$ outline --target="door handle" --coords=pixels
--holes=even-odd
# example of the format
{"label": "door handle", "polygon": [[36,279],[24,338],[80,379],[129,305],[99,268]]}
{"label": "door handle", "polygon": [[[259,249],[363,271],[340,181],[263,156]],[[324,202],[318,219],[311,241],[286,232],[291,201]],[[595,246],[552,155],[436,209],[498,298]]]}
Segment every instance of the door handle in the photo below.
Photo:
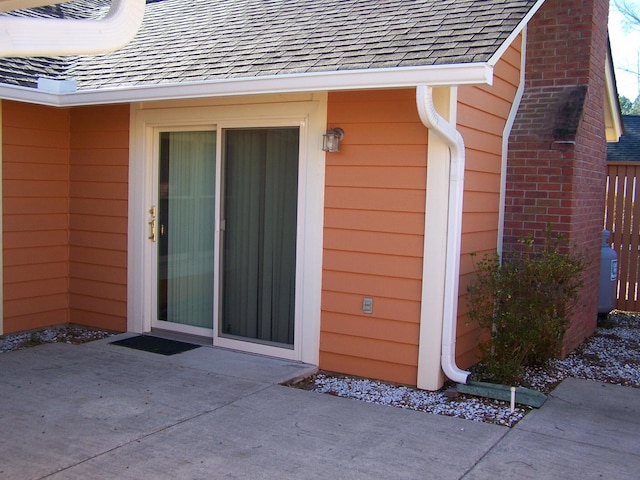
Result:
{"label": "door handle", "polygon": [[153,219],[147,223],[150,225],[150,234],[148,238],[153,242],[156,242],[156,221],[157,220]]}

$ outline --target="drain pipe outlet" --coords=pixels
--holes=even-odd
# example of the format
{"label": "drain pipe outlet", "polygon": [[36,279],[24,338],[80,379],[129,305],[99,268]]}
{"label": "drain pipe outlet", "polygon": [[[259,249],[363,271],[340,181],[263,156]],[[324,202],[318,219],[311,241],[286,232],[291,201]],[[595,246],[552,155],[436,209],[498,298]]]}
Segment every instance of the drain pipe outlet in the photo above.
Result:
{"label": "drain pipe outlet", "polygon": [[417,107],[420,118],[423,124],[439,136],[449,146],[450,154],[449,187],[447,225],[447,241],[445,265],[445,284],[444,293],[441,364],[444,374],[451,380],[458,383],[467,383],[470,373],[459,368],[456,363],[455,354],[460,261],[465,161],[465,150],[463,138],[456,128],[437,113],[433,99],[433,91],[431,87],[424,85],[418,85],[416,93]]}
{"label": "drain pipe outlet", "polygon": [[144,16],[145,0],[112,0],[110,9],[106,16],[100,20],[54,19],[7,16],[0,17],[0,57],[22,57],[76,55],[88,55],[106,53],[122,48],[134,38],[140,27]]}

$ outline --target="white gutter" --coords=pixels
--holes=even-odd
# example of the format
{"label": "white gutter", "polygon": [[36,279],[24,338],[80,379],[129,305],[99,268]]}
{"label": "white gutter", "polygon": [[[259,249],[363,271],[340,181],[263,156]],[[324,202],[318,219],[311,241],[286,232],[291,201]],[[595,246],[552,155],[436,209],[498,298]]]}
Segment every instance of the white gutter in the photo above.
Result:
{"label": "white gutter", "polygon": [[465,150],[463,138],[456,128],[449,123],[437,113],[434,105],[432,87],[424,85],[418,85],[416,92],[416,99],[419,116],[424,125],[441,137],[448,146],[450,151],[449,187],[447,225],[447,238],[445,268],[444,302],[443,309],[441,366],[446,376],[451,380],[458,383],[466,383],[470,373],[459,368],[456,363],[455,354],[460,261],[465,160]]}
{"label": "white gutter", "polygon": [[133,39],[141,26],[144,14],[146,0],[112,0],[110,11],[103,19],[97,20],[58,19],[6,16],[0,16],[0,57],[22,57],[76,55],[91,55],[110,52],[123,47]]}
{"label": "white gutter", "polygon": [[378,69],[264,76],[248,78],[239,78],[186,83],[97,89],[70,93],[54,94],[52,90],[42,91],[30,88],[7,85],[0,85],[0,98],[10,100],[60,107],[170,100],[265,94],[290,93],[385,88],[413,88],[417,85],[423,84],[433,86],[484,84],[492,85],[493,79],[493,68],[483,63],[460,65],[444,65],[387,69]]}

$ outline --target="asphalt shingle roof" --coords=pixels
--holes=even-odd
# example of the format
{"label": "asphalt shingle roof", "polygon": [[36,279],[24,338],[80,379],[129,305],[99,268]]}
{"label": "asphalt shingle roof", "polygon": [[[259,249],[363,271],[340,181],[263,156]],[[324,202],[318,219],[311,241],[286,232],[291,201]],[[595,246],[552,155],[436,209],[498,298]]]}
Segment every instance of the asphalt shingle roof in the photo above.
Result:
{"label": "asphalt shingle roof", "polygon": [[623,116],[624,132],[617,143],[607,143],[607,161],[636,161],[640,162],[640,116],[635,116],[628,115]]}
{"label": "asphalt shingle roof", "polygon": [[[106,55],[58,58],[0,59],[0,82],[33,87],[39,77],[76,80],[79,90],[124,86],[147,85],[304,73],[471,63],[488,61],[535,4],[534,0],[179,0],[163,0],[147,4],[143,26],[134,40],[122,50]],[[77,0],[65,4],[20,12],[29,15],[76,18],[98,18],[108,11],[109,2],[105,0]]]}

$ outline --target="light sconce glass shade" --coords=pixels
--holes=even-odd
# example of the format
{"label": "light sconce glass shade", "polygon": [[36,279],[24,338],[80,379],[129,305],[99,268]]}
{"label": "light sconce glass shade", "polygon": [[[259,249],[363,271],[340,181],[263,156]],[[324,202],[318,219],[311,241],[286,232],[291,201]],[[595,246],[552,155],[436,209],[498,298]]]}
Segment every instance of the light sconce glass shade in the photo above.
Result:
{"label": "light sconce glass shade", "polygon": [[323,136],[323,143],[322,150],[326,152],[339,152],[339,145],[344,136],[344,131],[340,128],[334,128],[327,131]]}

